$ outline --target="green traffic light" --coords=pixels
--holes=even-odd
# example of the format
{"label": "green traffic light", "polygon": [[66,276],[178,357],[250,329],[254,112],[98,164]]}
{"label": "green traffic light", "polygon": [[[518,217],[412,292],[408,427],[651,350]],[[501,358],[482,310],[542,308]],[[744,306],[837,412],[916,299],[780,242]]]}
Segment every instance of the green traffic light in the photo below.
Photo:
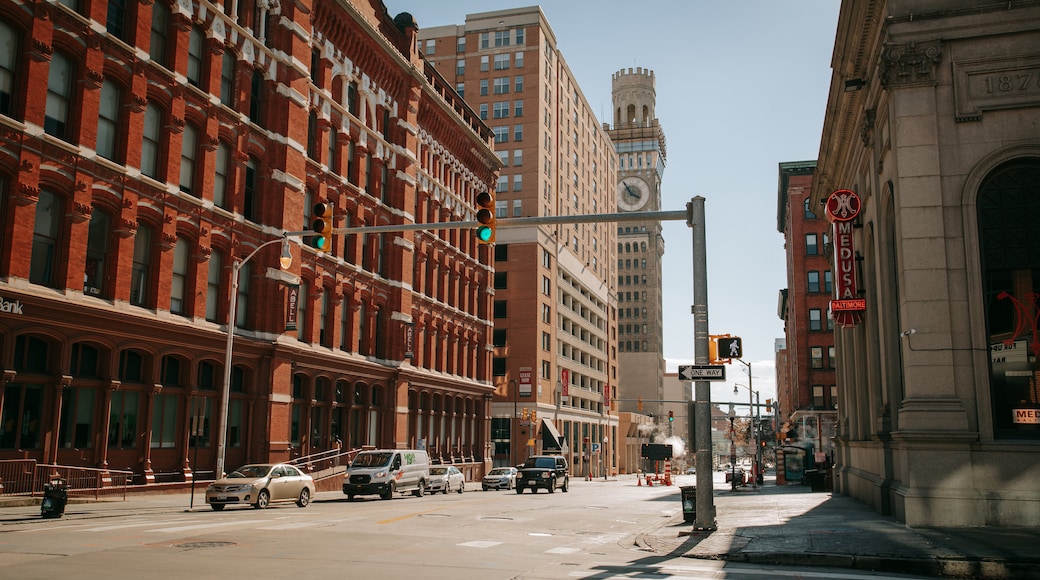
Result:
{"label": "green traffic light", "polygon": [[328,239],[324,236],[319,236],[312,237],[312,247],[323,251],[327,249],[328,243]]}
{"label": "green traffic light", "polygon": [[485,226],[481,226],[477,228],[476,235],[480,241],[488,241],[492,237],[493,231],[491,227]]}

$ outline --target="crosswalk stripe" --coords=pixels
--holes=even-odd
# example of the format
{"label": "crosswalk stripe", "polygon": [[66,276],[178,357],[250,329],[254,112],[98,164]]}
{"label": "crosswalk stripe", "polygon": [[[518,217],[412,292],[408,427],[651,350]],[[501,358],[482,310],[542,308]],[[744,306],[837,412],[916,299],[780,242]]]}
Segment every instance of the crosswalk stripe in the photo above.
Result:
{"label": "crosswalk stripe", "polygon": [[183,526],[169,527],[150,530],[146,530],[147,532],[160,533],[172,533],[202,529],[244,525],[249,524],[263,523],[266,520],[236,520],[238,521],[220,522]]}

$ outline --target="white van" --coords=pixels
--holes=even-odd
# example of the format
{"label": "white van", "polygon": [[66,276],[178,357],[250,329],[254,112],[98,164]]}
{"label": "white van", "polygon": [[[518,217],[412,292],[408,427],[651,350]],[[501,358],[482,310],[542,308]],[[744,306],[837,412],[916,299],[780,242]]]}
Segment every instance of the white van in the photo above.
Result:
{"label": "white van", "polygon": [[378,495],[383,499],[391,499],[395,493],[410,492],[417,497],[424,495],[430,481],[428,453],[423,450],[366,450],[357,455],[345,473],[342,491],[352,500],[357,495]]}

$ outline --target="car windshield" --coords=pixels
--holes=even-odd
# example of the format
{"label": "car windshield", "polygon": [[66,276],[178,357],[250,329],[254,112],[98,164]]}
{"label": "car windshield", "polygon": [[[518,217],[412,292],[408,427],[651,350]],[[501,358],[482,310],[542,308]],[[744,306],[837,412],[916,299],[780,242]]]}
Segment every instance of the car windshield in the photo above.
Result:
{"label": "car windshield", "polygon": [[551,457],[538,457],[527,459],[524,465],[527,468],[555,468],[555,459]]}
{"label": "car windshield", "polygon": [[443,475],[447,472],[447,468],[443,467],[431,467],[430,470],[430,474],[433,475]]}
{"label": "car windshield", "polygon": [[263,477],[267,475],[271,469],[272,466],[268,465],[248,465],[240,468],[229,475],[228,478],[248,478],[253,479]]}
{"label": "car windshield", "polygon": [[507,468],[497,468],[490,471],[488,475],[495,476],[509,475],[512,472]]}
{"label": "car windshield", "polygon": [[390,461],[392,454],[390,453],[362,453],[356,457],[352,464],[352,467],[377,467],[387,465]]}

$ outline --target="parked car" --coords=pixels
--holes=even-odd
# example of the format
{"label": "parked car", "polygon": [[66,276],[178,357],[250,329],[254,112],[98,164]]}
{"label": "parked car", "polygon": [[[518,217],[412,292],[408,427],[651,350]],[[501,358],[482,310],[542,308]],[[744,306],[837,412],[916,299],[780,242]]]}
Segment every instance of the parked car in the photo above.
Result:
{"label": "parked car", "polygon": [[689,475],[693,475],[696,474],[696,467],[689,467],[685,472],[685,474]]}
{"label": "parked car", "polygon": [[239,468],[225,477],[214,482],[207,487],[206,500],[213,510],[219,511],[229,504],[251,504],[254,508],[263,509],[273,502],[295,501],[299,507],[307,507],[315,493],[315,485],[312,477],[289,464],[250,464]]}
{"label": "parked car", "polygon": [[482,482],[482,490],[486,491],[489,489],[501,489],[512,490],[516,485],[516,481],[518,470],[513,467],[501,467],[494,468],[483,477]]}
{"label": "parked car", "polygon": [[388,449],[384,450],[366,450],[357,455],[345,473],[342,489],[351,501],[355,496],[377,494],[384,500],[390,500],[396,493],[410,492],[417,497],[422,497],[429,483],[429,458],[426,450],[407,450]]}
{"label": "parked car", "polygon": [[521,494],[525,488],[531,489],[533,493],[537,493],[537,488],[545,488],[549,493],[553,493],[558,487],[564,492],[569,491],[569,480],[567,460],[561,456],[531,456],[519,467],[516,482],[516,493]]}
{"label": "parked car", "polygon": [[442,492],[446,494],[450,491],[456,491],[461,494],[464,490],[465,486],[465,478],[463,473],[457,468],[453,466],[432,466],[429,468],[430,476],[428,491],[431,493]]}

